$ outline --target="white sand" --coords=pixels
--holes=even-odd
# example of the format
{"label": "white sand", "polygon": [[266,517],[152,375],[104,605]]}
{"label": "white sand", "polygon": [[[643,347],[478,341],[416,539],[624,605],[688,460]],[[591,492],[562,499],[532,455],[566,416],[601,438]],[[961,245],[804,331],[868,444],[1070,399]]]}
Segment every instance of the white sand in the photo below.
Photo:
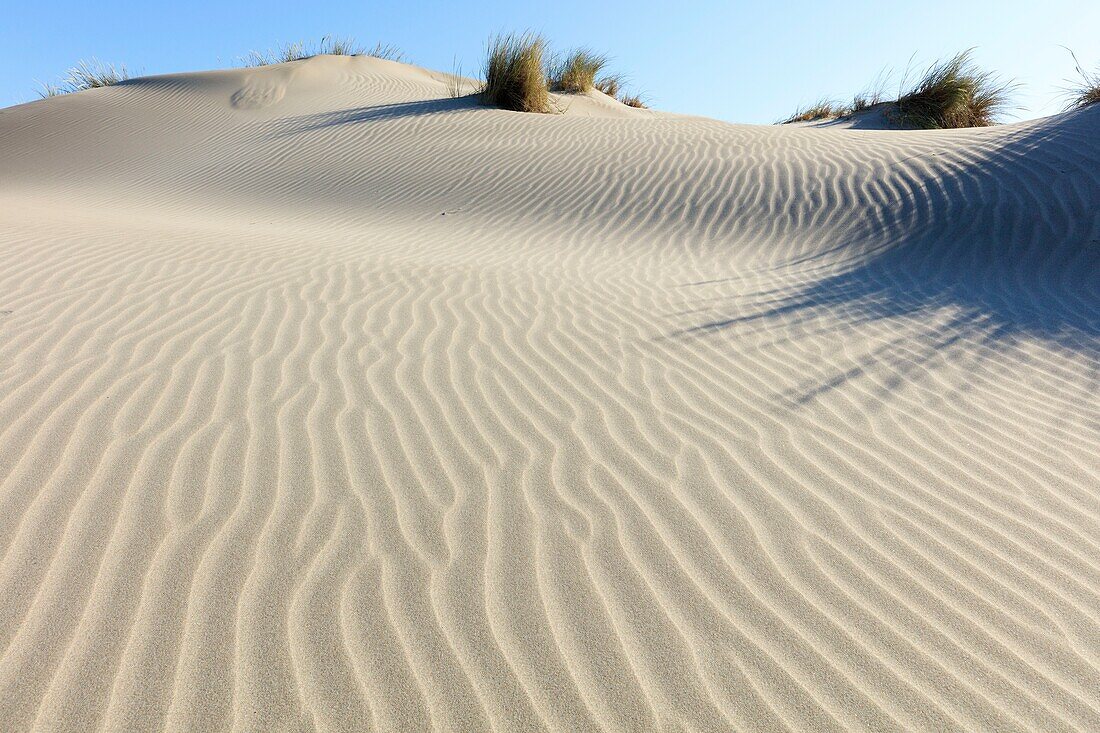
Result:
{"label": "white sand", "polygon": [[158,77],[0,110],[0,730],[182,730],[1100,730],[1100,108],[1000,128],[939,132],[751,127],[629,109],[600,98],[572,99],[564,116],[514,114],[447,97],[443,76],[378,59],[325,57],[274,67]]}

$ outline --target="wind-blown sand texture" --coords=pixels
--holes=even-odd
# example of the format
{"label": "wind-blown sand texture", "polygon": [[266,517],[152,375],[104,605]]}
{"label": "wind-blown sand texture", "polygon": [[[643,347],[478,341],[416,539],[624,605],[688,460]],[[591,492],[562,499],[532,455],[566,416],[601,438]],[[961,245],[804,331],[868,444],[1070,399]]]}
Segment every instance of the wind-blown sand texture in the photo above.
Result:
{"label": "wind-blown sand texture", "polygon": [[1100,730],[1100,107],[998,128],[938,132],[756,127],[628,109],[597,95],[568,100],[566,115],[521,115],[447,97],[445,76],[370,58],[321,57],[279,66],[147,78],[0,111],[0,723],[2,731],[544,730]]}

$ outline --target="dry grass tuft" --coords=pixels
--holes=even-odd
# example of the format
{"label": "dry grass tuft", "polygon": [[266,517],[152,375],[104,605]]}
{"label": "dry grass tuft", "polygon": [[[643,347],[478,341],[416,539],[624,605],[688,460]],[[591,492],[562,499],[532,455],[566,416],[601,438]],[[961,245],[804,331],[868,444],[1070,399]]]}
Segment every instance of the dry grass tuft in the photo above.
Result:
{"label": "dry grass tuft", "polygon": [[[464,76],[461,62],[454,56],[450,73],[446,75],[446,82],[448,94],[450,98],[455,99],[465,96],[471,92],[468,85],[472,82]],[[475,88],[471,91],[477,92],[476,82],[473,82]]]}
{"label": "dry grass tuft", "polygon": [[852,113],[852,108],[843,106],[833,100],[823,99],[807,107],[802,107],[798,109],[788,118],[781,120],[779,124],[787,124],[839,118]]}
{"label": "dry grass tuft", "polygon": [[555,91],[579,93],[587,92],[596,87],[597,76],[608,64],[607,57],[582,48],[574,50],[558,63],[552,64],[549,76],[551,89]]}
{"label": "dry grass tuft", "polygon": [[510,110],[526,112],[547,113],[551,111],[547,76],[543,64],[546,42],[540,35],[529,33],[496,35],[489,42],[483,71],[484,81],[479,94],[485,103]]}
{"label": "dry grass tuft", "polygon": [[296,61],[306,59],[313,55],[305,50],[305,46],[301,41],[282,45],[278,49],[261,52],[253,49],[244,60],[245,65],[249,67],[256,67]]}
{"label": "dry grass tuft", "polygon": [[[996,124],[1000,116],[1010,108],[1010,96],[1016,85],[1012,82],[1001,82],[994,74],[982,70],[972,61],[972,49],[930,66],[911,89],[890,102],[894,107],[886,113],[889,118],[904,125],[930,129],[942,129],[987,126]],[[867,90],[856,95],[848,106],[826,99],[799,110],[778,124],[824,120],[847,117],[887,102],[883,89],[888,78],[884,70]]]}
{"label": "dry grass tuft", "polygon": [[1080,80],[1071,82],[1072,86],[1066,90],[1069,98],[1067,109],[1074,109],[1083,108],[1100,102],[1100,67],[1094,72],[1087,71],[1082,65],[1072,50],[1067,49],[1073,58],[1076,70],[1080,76]]}
{"label": "dry grass tuft", "polygon": [[913,88],[897,100],[896,116],[903,123],[926,129],[950,129],[989,126],[995,124],[1000,116],[1010,107],[1010,96],[1015,87],[1015,83],[999,81],[991,72],[983,71],[973,62],[971,49],[962,52],[949,59],[932,64]]}
{"label": "dry grass tuft", "polygon": [[408,63],[408,59],[402,51],[395,45],[378,42],[373,47],[358,55],[363,55],[374,58],[403,63]]}
{"label": "dry grass tuft", "polygon": [[68,71],[68,75],[64,83],[74,91],[110,86],[130,78],[129,73],[123,65],[116,66],[99,62],[94,59],[88,62],[82,61]]}
{"label": "dry grass tuft", "polygon": [[125,66],[102,63],[94,58],[88,61],[81,61],[75,66],[68,70],[65,78],[58,84],[43,84],[39,93],[44,98],[96,88],[110,86],[131,78]]}
{"label": "dry grass tuft", "polygon": [[887,68],[883,68],[872,83],[863,91],[855,95],[849,108],[848,114],[861,112],[886,101],[885,87],[891,76]]}
{"label": "dry grass tuft", "polygon": [[809,106],[800,108],[788,118],[782,120],[777,124],[786,124],[843,118],[868,109],[884,101],[884,95],[883,88],[888,78],[884,71],[880,73],[875,82],[862,92],[855,95],[850,105],[843,105],[836,101],[824,98]]}
{"label": "dry grass tuft", "polygon": [[324,36],[321,41],[317,53],[323,54],[353,56],[362,55],[366,53],[364,48],[358,44],[351,38],[346,38]]}
{"label": "dry grass tuft", "polygon": [[40,88],[38,92],[41,98],[48,98],[62,95],[68,93],[68,90],[59,85],[54,83],[44,82],[40,84]]}
{"label": "dry grass tuft", "polygon": [[617,98],[623,89],[625,81],[624,77],[619,74],[607,74],[597,79],[594,83],[594,88],[610,97]]}
{"label": "dry grass tuft", "polygon": [[285,44],[276,49],[263,52],[252,50],[244,60],[245,66],[254,67],[305,60],[319,55],[367,56],[387,60],[402,62],[406,60],[402,52],[395,45],[378,43],[369,49],[346,37],[325,36],[316,45],[299,42]]}
{"label": "dry grass tuft", "polygon": [[631,107],[644,109],[649,108],[642,95],[637,93],[628,93],[625,88],[626,76],[615,74],[607,74],[597,79],[594,84],[595,89],[615,99],[621,103]]}

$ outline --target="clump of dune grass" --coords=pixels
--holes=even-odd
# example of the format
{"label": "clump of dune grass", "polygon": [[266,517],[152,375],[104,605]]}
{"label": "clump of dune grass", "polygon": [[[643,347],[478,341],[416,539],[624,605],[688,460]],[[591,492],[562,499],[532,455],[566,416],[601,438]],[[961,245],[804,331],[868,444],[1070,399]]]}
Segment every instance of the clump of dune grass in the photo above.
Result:
{"label": "clump of dune grass", "polygon": [[[971,49],[929,66],[913,86],[890,102],[892,108],[887,111],[888,118],[903,125],[929,129],[944,129],[994,125],[1011,106],[1011,95],[1016,86],[1014,82],[1003,82],[990,72],[984,71],[973,62]],[[883,90],[887,76],[881,71],[876,82],[865,91],[855,95],[849,106],[826,99],[798,110],[779,124],[844,118],[887,102]],[[905,85],[904,76],[901,85]]]}
{"label": "clump of dune grass", "polygon": [[551,65],[551,70],[549,74],[550,88],[554,91],[581,93],[587,92],[596,87],[597,76],[608,65],[608,57],[595,53],[588,49],[581,48],[571,52],[558,62]]}
{"label": "clump of dune grass", "polygon": [[305,60],[320,55],[366,56],[393,61],[405,61],[403,53],[395,45],[379,43],[369,49],[346,37],[325,36],[316,44],[301,42],[287,43],[273,50],[263,51],[251,51],[244,59],[245,66],[254,67]]}
{"label": "clump of dune grass", "polygon": [[843,106],[833,100],[823,99],[811,105],[799,108],[788,118],[781,120],[779,124],[787,124],[832,119],[846,116],[851,113],[852,108]]}
{"label": "clump of dune grass", "polygon": [[96,88],[110,86],[131,78],[126,66],[120,65],[107,64],[94,59],[86,61],[81,61],[67,71],[66,76],[61,82],[56,84],[50,83],[43,84],[39,93],[44,98]]}
{"label": "clump of dune grass", "polygon": [[1072,50],[1068,49],[1073,59],[1076,68],[1081,80],[1071,82],[1072,86],[1067,89],[1068,102],[1067,109],[1074,109],[1083,108],[1100,102],[1100,67],[1094,72],[1087,71],[1080,62]]}
{"label": "clump of dune grass", "polygon": [[817,102],[808,106],[798,108],[791,116],[781,120],[776,124],[789,124],[799,122],[805,122],[838,119],[850,116],[868,109],[883,102],[885,98],[885,86],[890,76],[886,68],[879,72],[874,82],[862,91],[854,95],[850,104],[845,105],[831,99],[823,98]]}
{"label": "clump of dune grass", "polygon": [[869,94],[861,93],[854,96],[852,103],[849,108],[845,111],[847,115],[864,111],[882,102],[882,98],[880,94]]}
{"label": "clump of dune grass", "polygon": [[883,68],[872,83],[861,92],[854,95],[846,115],[862,112],[884,102],[886,97],[885,87],[891,75],[887,68]]}
{"label": "clump of dune grass", "polygon": [[1010,107],[1010,99],[1015,83],[1001,81],[992,73],[981,69],[973,62],[971,49],[957,54],[949,59],[932,64],[909,92],[900,96],[896,103],[896,117],[902,123],[926,129],[947,129],[990,126]]}
{"label": "clump of dune grass", "polygon": [[284,44],[276,49],[264,51],[251,50],[244,60],[245,66],[256,67],[291,62],[305,59],[314,55],[306,51],[304,42],[294,42]]}
{"label": "clump of dune grass", "polygon": [[452,70],[447,76],[446,82],[449,97],[454,98],[459,98],[462,94],[462,71],[460,62],[454,57],[452,63]]}
{"label": "clump of dune grass", "polygon": [[324,36],[320,43],[318,53],[322,54],[351,56],[364,55],[365,49],[351,38],[332,37]]}
{"label": "clump of dune grass", "polygon": [[595,89],[625,105],[637,108],[648,108],[648,104],[644,100],[641,94],[627,92],[625,88],[626,79],[623,75],[615,73],[613,74],[606,74],[596,79],[593,85]]}
{"label": "clump of dune grass", "polygon": [[618,98],[624,86],[624,77],[619,74],[605,74],[594,81],[594,88],[610,97]]}
{"label": "clump of dune grass", "polygon": [[38,92],[41,98],[48,98],[62,95],[68,93],[68,90],[64,89],[60,84],[46,82],[44,83],[40,83],[40,88]]}
{"label": "clump of dune grass", "polygon": [[374,58],[404,63],[407,62],[407,58],[403,52],[395,45],[378,42],[372,47],[361,53],[355,55],[363,55]]}
{"label": "clump of dune grass", "polygon": [[103,63],[95,59],[86,62],[82,61],[68,71],[67,84],[75,90],[82,90],[109,86],[131,78],[125,66]]}
{"label": "clump of dune grass", "polygon": [[531,33],[498,35],[489,40],[483,70],[483,82],[479,93],[484,102],[504,109],[526,112],[547,113],[551,111],[547,76],[543,65],[546,43],[541,36]]}
{"label": "clump of dune grass", "polygon": [[[466,96],[466,95],[477,91],[477,82],[466,78],[463,73],[463,67],[457,56],[453,58],[451,71],[446,75],[445,80],[449,97],[455,99]],[[471,84],[474,86],[471,91]]]}

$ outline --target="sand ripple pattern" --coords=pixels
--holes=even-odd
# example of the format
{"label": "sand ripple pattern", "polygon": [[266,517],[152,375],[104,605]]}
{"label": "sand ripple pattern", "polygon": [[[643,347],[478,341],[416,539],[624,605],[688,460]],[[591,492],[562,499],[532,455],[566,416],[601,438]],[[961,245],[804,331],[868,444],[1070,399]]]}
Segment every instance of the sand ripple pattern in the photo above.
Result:
{"label": "sand ripple pattern", "polygon": [[341,731],[1100,730],[1100,108],[1002,128],[937,133],[761,128],[652,113],[558,116],[515,115],[448,98],[438,75],[380,60],[320,58],[279,67],[159,77],[0,111],[0,578],[0,729],[9,731],[296,730]]}

